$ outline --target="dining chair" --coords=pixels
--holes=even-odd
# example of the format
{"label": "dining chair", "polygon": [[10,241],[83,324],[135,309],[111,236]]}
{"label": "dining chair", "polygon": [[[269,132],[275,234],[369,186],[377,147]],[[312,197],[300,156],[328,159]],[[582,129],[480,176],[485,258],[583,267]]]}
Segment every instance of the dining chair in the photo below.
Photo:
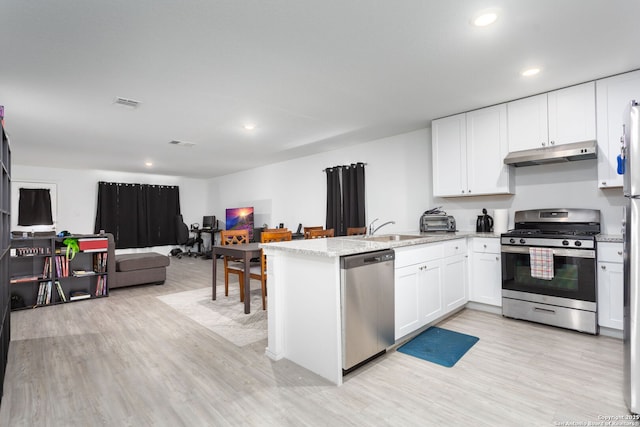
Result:
{"label": "dining chair", "polygon": [[365,235],[366,233],[366,227],[348,227],[347,230],[347,234],[348,236],[357,235]]}
{"label": "dining chair", "polygon": [[334,229],[328,229],[326,230],[310,230],[309,233],[309,239],[322,238],[334,237]]}
{"label": "dining chair", "polygon": [[[266,287],[267,271],[266,257],[262,249],[261,262],[259,266],[251,266],[250,271],[250,278],[262,281],[261,282],[263,311],[266,309],[266,301],[267,289]],[[263,231],[261,234],[261,243],[265,243],[285,241],[292,241],[292,232],[284,229],[278,229],[274,231]]]}
{"label": "dining chair", "polygon": [[[238,258],[228,256],[224,256],[223,258],[225,278],[225,296],[228,296],[228,292],[229,274],[234,274],[238,276],[240,291],[240,301],[244,301],[244,262]],[[249,242],[248,230],[221,230],[220,233],[221,245],[241,244],[245,244]]]}
{"label": "dining chair", "polygon": [[309,232],[313,230],[322,230],[325,228],[322,226],[311,226],[309,227],[304,227],[303,230],[303,234],[305,239],[309,239]]}

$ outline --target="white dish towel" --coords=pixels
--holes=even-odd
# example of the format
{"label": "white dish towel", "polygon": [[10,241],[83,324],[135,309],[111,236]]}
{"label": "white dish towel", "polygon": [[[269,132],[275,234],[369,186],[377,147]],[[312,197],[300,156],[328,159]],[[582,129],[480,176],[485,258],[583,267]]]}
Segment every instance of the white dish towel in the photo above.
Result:
{"label": "white dish towel", "polygon": [[554,277],[554,268],[553,249],[547,248],[532,248],[529,249],[530,257],[531,277],[546,280],[552,280]]}

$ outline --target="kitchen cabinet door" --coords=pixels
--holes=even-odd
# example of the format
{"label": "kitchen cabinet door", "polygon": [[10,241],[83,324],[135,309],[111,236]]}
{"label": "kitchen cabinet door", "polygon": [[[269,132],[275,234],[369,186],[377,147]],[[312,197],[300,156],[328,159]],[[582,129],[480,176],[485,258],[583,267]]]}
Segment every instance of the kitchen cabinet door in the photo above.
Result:
{"label": "kitchen cabinet door", "polygon": [[468,178],[467,195],[492,194],[513,194],[515,190],[515,180],[513,176],[513,167],[503,164],[504,157],[508,154],[507,125],[507,109],[506,104],[502,104],[473,111],[466,113],[467,159]]}
{"label": "kitchen cabinet door", "polygon": [[435,196],[464,195],[467,190],[467,177],[466,126],[465,113],[432,121],[433,173],[433,190]]}
{"label": "kitchen cabinet door", "polygon": [[420,311],[420,327],[435,320],[443,314],[442,295],[442,264],[441,259],[420,265],[418,274],[419,282],[418,294]]}
{"label": "kitchen cabinet door", "polygon": [[548,112],[548,137],[549,145],[558,145],[576,142],[596,140],[596,105],[595,82],[586,83],[550,92],[547,96]]}
{"label": "kitchen cabinet door", "polygon": [[504,165],[503,160],[508,151],[507,134],[506,105],[504,104],[432,121],[433,174],[433,191],[435,197],[445,197],[468,196],[488,194],[514,194],[513,167]]}
{"label": "kitchen cabinet door", "polygon": [[476,302],[500,307],[502,305],[501,284],[501,261],[499,253],[485,253],[475,252],[472,254],[471,267],[470,300]]}
{"label": "kitchen cabinet door", "polygon": [[598,262],[598,272],[597,276],[598,284],[598,324],[601,326],[619,330],[623,330],[623,264],[619,263],[605,262]]}
{"label": "kitchen cabinet door", "polygon": [[419,278],[420,265],[412,265],[395,269],[395,274],[395,338],[396,340],[416,330],[420,327],[420,316],[419,297],[420,276]]}
{"label": "kitchen cabinet door", "polygon": [[640,100],[640,71],[635,71],[596,81],[597,111],[598,168],[598,184],[600,188],[623,187],[623,176],[617,174],[617,157],[620,152],[620,138],[622,134],[623,112],[631,100]]}
{"label": "kitchen cabinet door", "polygon": [[467,303],[468,299],[467,294],[467,255],[457,255],[443,259],[443,284],[442,288],[444,311],[447,313],[460,307]]}
{"label": "kitchen cabinet door", "polygon": [[507,103],[508,137],[508,146],[510,152],[544,147],[548,144],[548,124],[547,101],[547,93],[526,98]]}

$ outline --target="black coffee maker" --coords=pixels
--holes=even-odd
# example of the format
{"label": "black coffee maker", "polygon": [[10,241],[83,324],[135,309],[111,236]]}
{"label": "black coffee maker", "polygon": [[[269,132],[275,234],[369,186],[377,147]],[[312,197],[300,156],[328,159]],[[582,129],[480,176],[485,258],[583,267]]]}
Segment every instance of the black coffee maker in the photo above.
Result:
{"label": "black coffee maker", "polygon": [[477,218],[476,227],[476,232],[491,232],[493,228],[494,222],[492,217],[487,214],[487,210],[483,208],[482,211],[483,215],[479,215]]}

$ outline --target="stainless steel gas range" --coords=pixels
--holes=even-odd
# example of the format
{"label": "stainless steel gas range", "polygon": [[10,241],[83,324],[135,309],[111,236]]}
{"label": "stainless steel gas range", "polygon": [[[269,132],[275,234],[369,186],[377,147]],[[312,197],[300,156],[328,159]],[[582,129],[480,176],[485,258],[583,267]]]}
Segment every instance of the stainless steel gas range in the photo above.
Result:
{"label": "stainless steel gas range", "polygon": [[517,211],[514,218],[515,228],[501,235],[502,279],[502,316],[537,322],[594,334],[598,334],[597,315],[596,246],[596,235],[600,233],[600,211],[587,209],[542,209],[536,210]]}

